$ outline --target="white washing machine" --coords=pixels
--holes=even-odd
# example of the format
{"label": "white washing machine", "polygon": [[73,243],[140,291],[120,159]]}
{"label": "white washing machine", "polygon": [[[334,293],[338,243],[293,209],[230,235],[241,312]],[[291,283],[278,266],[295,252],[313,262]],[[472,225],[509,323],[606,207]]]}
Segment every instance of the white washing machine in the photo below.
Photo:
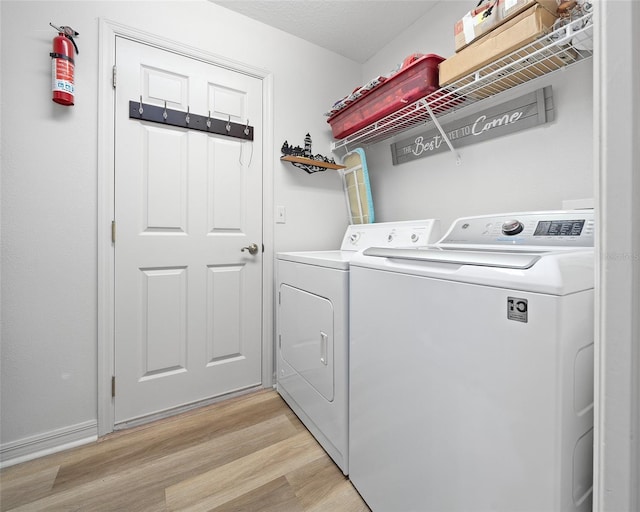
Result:
{"label": "white washing machine", "polygon": [[426,244],[437,240],[439,223],[435,219],[386,223],[351,225],[347,228],[340,250],[332,251],[277,253],[277,389],[280,394],[345,474],[348,474],[348,327],[349,261],[356,252],[372,245],[388,247]]}
{"label": "white washing machine", "polygon": [[594,223],[592,210],[524,213],[464,218],[455,221],[441,241],[429,247],[406,249],[370,248],[352,258],[350,274],[350,416],[349,464],[350,479],[374,512],[520,511],[537,512],[591,511],[593,439],[593,251]]}

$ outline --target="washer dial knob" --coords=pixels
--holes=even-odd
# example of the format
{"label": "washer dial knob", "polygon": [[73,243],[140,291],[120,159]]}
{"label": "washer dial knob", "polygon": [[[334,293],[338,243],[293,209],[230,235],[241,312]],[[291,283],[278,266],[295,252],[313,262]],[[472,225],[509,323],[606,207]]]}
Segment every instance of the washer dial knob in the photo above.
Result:
{"label": "washer dial knob", "polygon": [[504,235],[511,236],[516,235],[523,231],[524,225],[516,219],[506,221],[502,225],[502,232]]}

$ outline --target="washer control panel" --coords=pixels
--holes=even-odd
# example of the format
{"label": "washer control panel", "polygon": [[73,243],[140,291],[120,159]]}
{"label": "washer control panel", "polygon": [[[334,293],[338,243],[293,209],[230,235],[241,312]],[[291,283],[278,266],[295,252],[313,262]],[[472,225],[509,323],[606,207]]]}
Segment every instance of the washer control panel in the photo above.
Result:
{"label": "washer control panel", "polygon": [[381,247],[399,247],[422,246],[435,243],[440,236],[439,221],[434,219],[416,220],[367,224],[357,224],[349,225],[344,236],[341,247],[341,251],[359,251],[372,246]]}
{"label": "washer control panel", "polygon": [[461,218],[454,222],[439,244],[480,245],[506,245],[577,247],[594,247],[594,215],[593,210],[571,210],[564,211],[528,212]]}

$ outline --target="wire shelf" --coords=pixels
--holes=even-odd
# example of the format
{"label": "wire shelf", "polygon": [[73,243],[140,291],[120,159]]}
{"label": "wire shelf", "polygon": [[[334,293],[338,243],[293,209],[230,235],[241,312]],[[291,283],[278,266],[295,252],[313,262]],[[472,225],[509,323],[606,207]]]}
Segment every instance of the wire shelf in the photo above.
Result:
{"label": "wire shelf", "polygon": [[592,12],[573,20],[529,44],[439,89],[343,139],[335,141],[332,145],[332,151],[346,152],[351,147],[370,145],[385,140],[419,125],[436,124],[439,117],[461,111],[478,102],[551,73],[568,67],[582,60],[592,57],[593,52],[592,47]]}

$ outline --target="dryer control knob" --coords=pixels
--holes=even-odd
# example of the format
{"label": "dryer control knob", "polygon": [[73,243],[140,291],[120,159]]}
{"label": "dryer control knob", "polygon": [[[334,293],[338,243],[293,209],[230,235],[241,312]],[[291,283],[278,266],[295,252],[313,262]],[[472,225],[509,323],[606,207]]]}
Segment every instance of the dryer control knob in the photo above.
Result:
{"label": "dryer control knob", "polygon": [[513,219],[514,220],[509,220],[503,223],[502,228],[502,232],[504,235],[511,236],[516,235],[523,231],[524,226],[519,220]]}
{"label": "dryer control knob", "polygon": [[360,237],[360,234],[358,233],[352,233],[349,238],[351,244],[356,244]]}

